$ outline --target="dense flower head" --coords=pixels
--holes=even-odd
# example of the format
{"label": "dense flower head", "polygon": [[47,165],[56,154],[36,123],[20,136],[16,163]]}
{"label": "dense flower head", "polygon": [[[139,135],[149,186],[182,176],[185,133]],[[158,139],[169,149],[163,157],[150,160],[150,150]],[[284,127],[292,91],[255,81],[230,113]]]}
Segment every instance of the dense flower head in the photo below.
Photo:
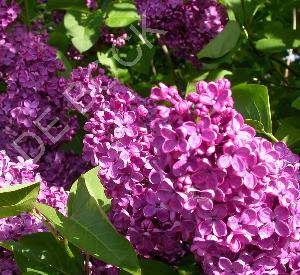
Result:
{"label": "dense flower head", "polygon": [[175,53],[181,57],[189,59],[196,64],[198,63],[196,55],[206,44],[220,32],[222,31],[227,21],[227,16],[225,8],[215,0],[192,0],[188,1],[178,0],[166,0],[162,1],[154,0],[135,0],[137,8],[147,28],[150,28],[166,32],[161,35],[160,42],[168,46],[173,49]]}
{"label": "dense flower head", "polygon": [[[46,204],[55,208],[63,214],[66,214],[66,204],[68,197],[68,193],[63,188],[51,187],[41,178],[39,174],[35,172],[38,168],[36,164],[33,164],[32,160],[28,160],[26,161],[20,157],[18,157],[18,162],[12,162],[4,150],[0,151],[0,188],[6,187],[23,183],[41,182],[41,188],[38,198],[39,202]],[[0,219],[0,241],[12,240],[16,240],[25,235],[38,232],[46,231],[46,230],[42,223],[38,219],[28,214],[24,213],[16,216]],[[1,248],[0,253],[0,270],[1,274],[13,274],[11,272],[16,272],[17,268],[11,256],[11,253]]]}
{"label": "dense flower head", "polygon": [[[163,84],[152,89],[151,99],[143,99],[129,89],[104,76],[102,71],[97,77],[85,76],[89,69],[80,69],[81,78],[86,79],[85,88],[81,88],[81,93],[89,97],[89,102],[94,101],[95,109],[91,108],[91,119],[85,124],[86,136],[84,142],[85,157],[100,167],[99,176],[106,189],[107,195],[112,198],[112,210],[110,217],[117,229],[129,239],[139,253],[146,257],[160,257],[173,263],[190,249],[208,274],[248,274],[253,266],[263,274],[275,271],[287,274],[297,266],[298,257],[296,244],[299,240],[300,215],[299,192],[299,158],[290,151],[283,142],[274,144],[256,135],[255,130],[246,124],[242,116],[234,109],[229,80],[224,79],[213,82],[199,81],[196,86],[196,91],[189,94],[186,99],[182,99],[175,87],[168,87]],[[87,89],[98,84],[98,89]],[[167,101],[170,105],[160,105]],[[82,100],[78,105],[85,106]]]}
{"label": "dense flower head", "polygon": [[[26,130],[35,133],[41,130],[36,127],[37,121],[43,128],[47,128],[52,122],[53,125],[49,131],[50,134],[55,137],[61,133],[64,133],[60,141],[61,142],[71,139],[78,126],[74,117],[68,117],[68,108],[67,102],[63,95],[64,85],[64,81],[57,76],[57,72],[64,70],[63,63],[56,58],[56,50],[45,43],[46,36],[32,32],[27,33],[23,26],[16,26],[7,36],[6,43],[0,47],[0,58],[1,62],[0,67],[4,74],[3,77],[7,85],[7,91],[6,96],[1,99],[1,120],[6,120],[4,125],[13,124],[15,129]],[[53,142],[45,135],[41,135],[43,142],[48,144]],[[55,125],[53,121],[57,118]]]}
{"label": "dense flower head", "polygon": [[[56,57],[56,50],[46,44],[47,37],[46,33],[27,32],[23,26],[17,24],[10,33],[8,32],[3,44],[0,43],[0,67],[2,75],[0,75],[7,85],[7,92],[0,97],[0,148],[5,150],[15,162],[17,156],[24,153],[33,159],[42,153],[39,163],[38,171],[48,183],[60,186],[70,185],[77,177],[89,167],[80,157],[71,152],[66,154],[59,148],[63,143],[71,140],[79,129],[77,117],[68,113],[73,108],[63,94],[67,84],[66,80],[56,75],[64,69],[63,64]],[[14,145],[18,145],[19,151]]]}
{"label": "dense flower head", "polygon": [[[122,233],[127,236],[141,254],[148,257],[157,255],[172,260],[184,254],[181,242],[181,234],[176,222],[178,215],[170,212],[167,208],[159,210],[159,202],[151,201],[156,195],[152,189],[145,186],[149,183],[148,178],[151,168],[149,161],[151,145],[149,137],[151,117],[155,115],[156,108],[151,99],[143,99],[126,87],[114,80],[108,79],[101,69],[98,76],[92,77],[98,69],[92,65],[88,68],[81,68],[73,72],[72,81],[77,80],[85,84],[79,89],[77,85],[69,94],[76,94],[80,92],[82,100],[78,102],[78,107],[83,108],[93,102],[92,106],[89,111],[91,118],[84,128],[90,133],[86,135],[84,142],[84,156],[95,165],[101,165],[100,177],[107,189],[108,196],[114,199],[110,217],[117,229]],[[151,212],[158,207],[157,215],[153,218]],[[147,210],[147,204],[149,209],[149,214],[143,215]]]}

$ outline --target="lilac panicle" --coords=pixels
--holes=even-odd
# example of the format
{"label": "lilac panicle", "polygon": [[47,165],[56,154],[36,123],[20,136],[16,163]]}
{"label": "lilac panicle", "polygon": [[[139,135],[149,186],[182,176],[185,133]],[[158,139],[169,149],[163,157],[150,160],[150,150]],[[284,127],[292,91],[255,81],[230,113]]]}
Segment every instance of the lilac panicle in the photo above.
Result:
{"label": "lilac panicle", "polygon": [[[283,142],[274,144],[256,135],[255,130],[244,122],[242,115],[235,111],[229,81],[224,79],[213,82],[199,81],[194,92],[189,94],[186,99],[182,99],[175,87],[168,87],[162,84],[152,89],[151,99],[142,99],[130,89],[106,77],[101,69],[97,76],[88,78],[89,73],[96,74],[97,67],[92,65],[88,68],[81,68],[73,73],[73,80],[81,81],[84,85],[70,93],[81,93],[88,101],[80,100],[77,105],[83,108],[94,99],[94,103],[89,113],[91,119],[85,124],[84,157],[100,167],[99,176],[106,189],[106,193],[112,200],[111,220],[119,231],[129,239],[139,254],[145,257],[159,257],[170,262],[175,262],[187,252],[191,250],[207,274],[244,274],[248,274],[254,267],[258,274],[269,274],[273,272],[288,274],[289,270],[295,270],[298,253],[295,245],[299,240],[300,214],[299,201],[299,158],[290,151]],[[170,102],[171,108],[159,103],[163,101]]]}
{"label": "lilac panicle", "polygon": [[[71,140],[79,129],[77,117],[68,113],[72,107],[63,94],[64,90],[67,89],[67,80],[56,75],[64,70],[62,62],[56,58],[56,50],[46,44],[47,38],[47,33],[27,32],[25,27],[17,24],[11,31],[6,33],[5,37],[0,45],[0,66],[1,72],[0,77],[7,85],[7,92],[0,96],[0,148],[5,149],[8,155],[15,161],[20,152],[11,145],[16,141],[21,150],[33,159],[42,151],[41,144],[46,148],[39,161],[38,171],[48,183],[60,186],[68,186],[83,172],[89,167],[82,161],[81,157],[71,152],[66,154],[59,148],[63,143]],[[45,134],[49,125],[49,134],[55,138],[62,133],[59,139],[54,141]]]}
{"label": "lilac panicle", "polygon": [[227,22],[226,8],[214,0],[192,0],[188,1],[178,0],[166,0],[162,1],[158,0],[137,0],[135,1],[138,11],[143,18],[144,23],[147,28],[155,29],[164,32],[160,37],[160,42],[173,49],[174,53],[179,56],[191,60],[195,65],[199,64],[196,55],[204,46],[220,32],[222,31]]}

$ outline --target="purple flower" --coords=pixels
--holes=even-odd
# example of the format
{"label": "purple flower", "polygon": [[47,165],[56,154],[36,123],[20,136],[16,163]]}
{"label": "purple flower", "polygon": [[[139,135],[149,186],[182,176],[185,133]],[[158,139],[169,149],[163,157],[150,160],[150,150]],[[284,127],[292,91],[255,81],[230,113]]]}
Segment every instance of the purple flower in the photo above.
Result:
{"label": "purple flower", "polygon": [[126,32],[122,31],[120,32],[118,29],[118,33],[113,33],[114,29],[109,29],[105,27],[103,27],[102,30],[102,35],[105,42],[106,43],[114,46],[119,48],[125,46],[127,42],[128,39],[129,41],[128,35]]}
{"label": "purple flower", "polygon": [[96,0],[86,0],[85,3],[86,1],[86,6],[91,9],[94,10],[96,10],[98,6],[98,4]]}
{"label": "purple flower", "polygon": [[174,150],[178,150],[182,152],[186,152],[188,149],[188,142],[186,141],[187,131],[184,127],[180,127],[175,130],[175,131],[171,129],[165,127],[161,129],[161,134],[164,139],[164,141],[162,145],[162,149],[164,153],[168,153],[174,151]]}
{"label": "purple flower", "polygon": [[104,174],[105,175],[110,178],[116,178],[119,174],[119,170],[125,168],[126,166],[125,161],[121,158],[122,152],[119,156],[119,154],[115,149],[111,148],[110,148],[107,153],[107,157],[102,157],[99,159],[99,163],[100,167],[104,170],[101,170]]}
{"label": "purple flower", "polygon": [[257,224],[257,216],[256,212],[252,209],[247,209],[240,215],[236,215],[229,217],[227,223],[229,228],[234,232],[250,235],[247,237],[250,238],[253,236],[257,235],[258,231]]}
{"label": "purple flower", "polygon": [[196,213],[197,217],[199,217],[201,221],[203,218],[203,220],[198,226],[198,228],[200,235],[204,236],[213,233],[215,236],[220,237],[225,236],[227,233],[227,229],[226,225],[222,219],[227,216],[227,211],[226,207],[223,206],[225,205],[215,205],[213,209],[210,211],[204,211],[199,209]]}
{"label": "purple flower", "polygon": [[221,257],[218,264],[220,268],[223,272],[220,274],[228,275],[239,274],[243,273],[243,262],[239,261],[231,262],[231,260],[227,258],[223,257]]}
{"label": "purple flower", "polygon": [[269,208],[264,208],[259,211],[258,216],[260,221],[263,225],[260,227],[259,231],[259,235],[261,239],[263,239],[268,238],[272,236],[274,232],[278,235],[282,237],[286,237],[289,236],[290,232],[289,225],[288,227],[287,221],[289,217],[289,210],[286,208],[282,206],[277,206],[273,211]]}
{"label": "purple flower", "polygon": [[[35,171],[38,167],[33,164],[31,160],[25,161],[19,157],[19,162],[12,162],[5,151],[0,151],[0,189],[3,187],[24,183],[35,182],[41,182],[41,189],[38,198],[39,202],[49,205],[59,210],[62,214],[66,214],[66,205],[68,197],[68,193],[63,188],[51,187],[49,188],[48,186]],[[22,213],[21,215],[0,219],[0,241],[13,240],[17,240],[23,235],[46,231],[46,229],[39,220],[27,213]],[[0,251],[0,272],[10,274],[9,272],[17,272],[17,266],[11,258],[11,253],[2,249]]]}
{"label": "purple flower", "polygon": [[116,116],[114,122],[114,123],[119,126],[114,130],[114,134],[116,138],[122,138],[126,135],[131,138],[137,135],[137,132],[135,128],[133,127],[132,127],[136,119],[136,116],[134,112],[125,112],[123,116],[123,117]]}
{"label": "purple flower", "polygon": [[208,189],[214,189],[223,182],[225,175],[224,171],[218,168],[213,167],[212,165],[208,163],[203,162],[198,164],[197,170],[191,177],[191,179],[195,185],[196,186],[201,190]]}

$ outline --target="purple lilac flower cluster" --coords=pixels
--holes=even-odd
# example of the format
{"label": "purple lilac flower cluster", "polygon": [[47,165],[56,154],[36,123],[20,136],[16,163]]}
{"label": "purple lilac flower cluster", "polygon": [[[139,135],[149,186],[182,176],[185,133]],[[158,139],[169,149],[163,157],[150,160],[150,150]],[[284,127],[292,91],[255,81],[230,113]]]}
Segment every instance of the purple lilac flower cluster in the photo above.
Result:
{"label": "purple lilac flower cluster", "polygon": [[222,31],[227,21],[226,9],[215,0],[192,0],[188,1],[178,0],[135,0],[138,11],[143,18],[147,28],[150,28],[167,32],[161,36],[160,41],[162,43],[173,49],[175,54],[181,57],[189,59],[197,66],[198,62],[196,55],[204,46],[220,32]]}
{"label": "purple lilac flower cluster", "polygon": [[[63,64],[56,58],[56,51],[45,43],[46,35],[39,35],[32,32],[27,33],[23,26],[16,26],[12,32],[8,33],[6,43],[1,47],[0,56],[1,63],[0,67],[4,74],[4,79],[7,84],[7,93],[1,101],[1,117],[8,120],[6,124],[14,124],[15,128],[26,129],[31,132],[36,133],[38,130],[34,124],[34,120],[41,116],[40,124],[45,128],[58,116],[59,122],[54,125],[49,131],[52,136],[57,136],[68,125],[68,130],[64,135],[61,141],[69,141],[77,128],[77,123],[74,117],[69,118],[67,105],[64,97],[61,92],[65,88],[63,81],[55,75],[56,73],[64,70]],[[52,143],[46,135],[42,135],[41,138],[46,145]]]}
{"label": "purple lilac flower cluster", "polygon": [[[295,155],[282,143],[273,144],[263,138],[255,136],[255,130],[245,123],[242,116],[233,108],[233,100],[231,96],[230,82],[225,79],[208,83],[200,80],[196,87],[196,92],[190,93],[186,99],[181,98],[176,88],[163,85],[152,89],[151,99],[142,99],[129,89],[106,77],[101,70],[99,76],[87,78],[88,72],[95,71],[97,67],[91,66],[87,69],[79,69],[73,77],[80,79],[87,87],[80,89],[85,98],[94,99],[95,108],[91,110],[92,118],[85,124],[86,136],[84,142],[85,157],[100,167],[99,176],[106,189],[106,193],[112,200],[112,210],[110,217],[117,229],[129,239],[139,253],[145,257],[160,257],[171,262],[177,260],[189,250],[193,252],[196,258],[203,266],[207,274],[252,274],[253,270],[259,274],[288,274],[300,271],[298,246],[300,235],[299,172],[299,158]],[[154,102],[168,102],[172,107],[164,105],[154,105]],[[88,102],[80,101],[79,105],[84,106]],[[88,88],[95,87],[92,94]]]}
{"label": "purple lilac flower cluster", "polygon": [[[68,111],[72,108],[63,93],[67,86],[67,80],[58,77],[57,73],[64,70],[63,64],[56,57],[56,50],[46,44],[47,35],[26,31],[23,26],[17,25],[13,29],[0,44],[0,63],[1,75],[7,86],[7,92],[0,97],[0,124],[1,138],[0,142],[1,148],[6,150],[10,157],[15,158],[21,153],[12,145],[15,140],[19,146],[30,158],[35,158],[41,151],[41,143],[46,149],[40,160],[38,170],[46,181],[55,185],[62,186],[72,183],[87,167],[80,157],[72,153],[65,153],[59,149],[63,143],[72,139],[79,128],[76,116],[70,116]],[[49,134],[54,137],[54,141],[49,138]],[[57,141],[55,137],[60,137]]]}
{"label": "purple lilac flower cluster", "polygon": [[[68,193],[63,188],[51,187],[48,186],[35,171],[38,167],[30,160],[26,161],[19,157],[16,163],[10,160],[5,151],[0,151],[0,188],[22,183],[41,182],[41,189],[38,198],[39,202],[46,204],[55,208],[65,215],[66,213],[66,204],[68,197]],[[0,241],[11,240],[18,240],[21,236],[33,233],[45,231],[46,230],[40,221],[28,214],[25,213],[18,216],[0,219]],[[14,274],[18,273],[18,269],[12,257],[11,253],[1,248],[0,251],[0,274]]]}

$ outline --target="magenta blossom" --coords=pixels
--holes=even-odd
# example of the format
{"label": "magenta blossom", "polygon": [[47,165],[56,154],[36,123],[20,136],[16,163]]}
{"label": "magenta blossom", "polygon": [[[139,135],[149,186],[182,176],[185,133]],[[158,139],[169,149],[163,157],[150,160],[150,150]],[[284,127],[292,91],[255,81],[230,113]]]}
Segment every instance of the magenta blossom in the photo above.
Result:
{"label": "magenta blossom", "polygon": [[288,224],[289,214],[289,210],[286,208],[282,206],[277,206],[273,211],[269,208],[264,208],[260,210],[258,214],[259,220],[263,225],[259,230],[259,236],[263,239],[268,238],[272,236],[274,232],[278,235],[282,237],[287,237],[290,233],[290,229]]}

